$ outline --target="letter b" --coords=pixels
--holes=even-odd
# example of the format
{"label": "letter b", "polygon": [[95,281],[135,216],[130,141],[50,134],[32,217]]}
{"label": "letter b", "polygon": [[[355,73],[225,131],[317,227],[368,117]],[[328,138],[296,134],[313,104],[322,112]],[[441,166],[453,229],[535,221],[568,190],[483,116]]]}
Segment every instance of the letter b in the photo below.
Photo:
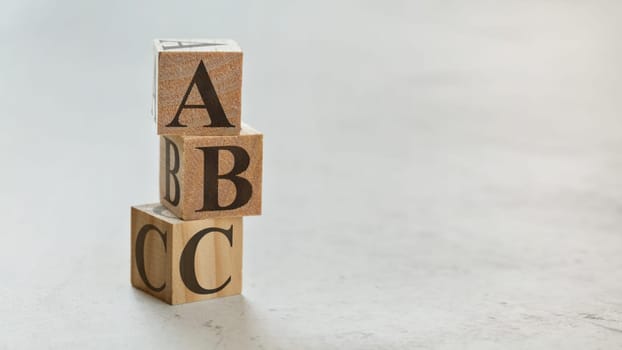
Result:
{"label": "letter b", "polygon": [[[242,148],[238,146],[216,146],[214,147],[198,147],[203,153],[204,158],[203,207],[196,211],[207,211],[230,210],[238,208],[248,203],[252,195],[252,185],[248,180],[238,175],[245,171],[248,167],[250,163],[250,158],[248,153]],[[229,204],[222,207],[219,203],[219,180],[224,180],[232,182],[236,190],[235,199]],[[218,174],[220,151],[226,151],[232,153],[234,160],[234,164],[233,168],[229,173],[222,175]]]}
{"label": "letter b", "polygon": [[[164,136],[165,146],[165,186],[165,194],[164,199],[175,206],[179,204],[180,196],[180,184],[177,175],[180,168],[180,157],[179,150],[176,144]],[[171,181],[173,182],[174,190],[174,196],[171,196]]]}

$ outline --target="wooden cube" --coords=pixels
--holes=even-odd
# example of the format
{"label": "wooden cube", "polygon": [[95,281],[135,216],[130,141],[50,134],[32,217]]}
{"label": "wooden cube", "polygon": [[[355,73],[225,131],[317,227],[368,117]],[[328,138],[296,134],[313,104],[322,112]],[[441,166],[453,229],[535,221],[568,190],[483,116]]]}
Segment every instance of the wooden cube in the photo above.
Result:
{"label": "wooden cube", "polygon": [[234,135],[240,132],[241,124],[241,94],[243,53],[237,43],[231,40],[204,39],[206,40],[155,40],[155,56],[154,111],[158,127],[158,134],[171,135]]}
{"label": "wooden cube", "polygon": [[158,203],[135,206],[131,209],[131,282],[133,286],[150,294],[170,304],[178,304],[240,294],[242,286],[242,256],[243,230],[241,217],[186,221],[179,220],[169,211]]}
{"label": "wooden cube", "polygon": [[233,136],[184,136],[168,135],[160,137],[160,202],[177,216],[185,220],[256,215],[261,215],[262,169],[262,154],[263,134],[244,124],[239,135]]}

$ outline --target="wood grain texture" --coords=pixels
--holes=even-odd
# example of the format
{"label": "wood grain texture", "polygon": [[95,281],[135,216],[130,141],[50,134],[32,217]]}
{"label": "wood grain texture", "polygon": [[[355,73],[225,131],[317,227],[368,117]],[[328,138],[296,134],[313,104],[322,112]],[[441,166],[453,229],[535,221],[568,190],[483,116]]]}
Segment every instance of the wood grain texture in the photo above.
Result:
{"label": "wood grain texture", "polygon": [[[159,135],[194,135],[198,136],[213,135],[233,135],[238,134],[241,128],[241,99],[243,54],[238,44],[231,40],[207,39],[182,40],[174,39],[168,40],[158,39],[154,41],[156,67],[155,72],[156,81],[154,85],[155,110]],[[210,114],[207,108],[188,108],[179,113],[180,107],[189,88],[194,85],[187,96],[186,105],[205,105],[197,86],[193,84],[193,79],[201,62],[203,63],[214,89],[214,94],[217,98],[231,127],[205,127],[210,124]],[[174,126],[168,126],[178,114],[180,123],[186,127]]]}
{"label": "wood grain texture", "polygon": [[[133,286],[170,304],[177,304],[241,294],[242,284],[243,221],[241,217],[186,221],[180,220],[160,204],[148,204],[131,207],[131,282]],[[198,286],[206,290],[223,288],[213,292],[193,292],[192,286],[193,275]],[[196,253],[192,248],[193,237],[196,242]],[[183,271],[193,271],[192,275],[183,275]],[[231,241],[223,232],[231,232]],[[140,244],[141,232],[143,237],[144,245]],[[142,275],[140,265],[144,266]]]}
{"label": "wood grain texture", "polygon": [[[263,135],[244,123],[240,135],[232,136],[177,136],[173,135],[161,136],[160,149],[160,202],[173,213],[184,220],[191,220],[221,217],[261,215]],[[217,200],[219,206],[226,208],[233,205],[243,191],[230,179],[226,178],[227,174],[233,173],[243,162],[243,157],[238,157],[233,153],[225,149],[218,151],[218,164],[210,164],[202,150],[206,147],[240,147],[248,156],[248,165],[236,176],[247,180],[250,185],[250,195],[245,203],[238,207],[227,209],[220,209],[206,208],[206,202]],[[216,190],[206,185],[206,173],[212,171],[222,177],[217,180],[218,186]],[[176,174],[171,173],[178,166]],[[179,193],[175,190],[178,183]]]}

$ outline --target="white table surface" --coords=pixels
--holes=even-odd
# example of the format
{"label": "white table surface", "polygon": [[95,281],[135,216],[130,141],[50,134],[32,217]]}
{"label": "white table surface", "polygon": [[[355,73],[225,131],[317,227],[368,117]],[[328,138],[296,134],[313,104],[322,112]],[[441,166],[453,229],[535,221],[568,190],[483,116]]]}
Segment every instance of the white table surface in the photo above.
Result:
{"label": "white table surface", "polygon": [[[618,349],[622,347],[622,80],[621,4],[614,1],[429,1],[195,2],[100,2],[5,1],[1,6],[0,105],[0,151],[1,159],[0,348],[317,349],[509,349]],[[233,37],[245,49],[243,119],[265,133],[264,216],[245,219],[244,295],[172,307],[131,288],[129,281],[129,207],[157,200],[157,136],[149,116],[152,76],[152,37]]]}

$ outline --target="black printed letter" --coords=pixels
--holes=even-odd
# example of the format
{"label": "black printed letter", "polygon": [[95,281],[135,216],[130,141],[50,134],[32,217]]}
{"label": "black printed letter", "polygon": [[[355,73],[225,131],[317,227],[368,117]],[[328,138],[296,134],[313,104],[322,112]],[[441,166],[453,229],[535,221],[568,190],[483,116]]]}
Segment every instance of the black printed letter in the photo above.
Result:
{"label": "black printed letter", "polygon": [[[247,203],[250,199],[252,195],[252,185],[248,180],[237,175],[243,172],[248,168],[250,161],[249,155],[243,148],[236,146],[217,146],[215,147],[202,147],[196,148],[204,152],[204,203],[202,208],[195,211],[199,212],[204,211],[229,210],[239,208]],[[232,203],[226,206],[220,206],[218,199],[219,179],[225,179],[230,181],[235,185],[236,191],[236,196]],[[219,150],[230,151],[234,157],[234,164],[233,168],[229,173],[222,175],[218,175],[219,161]]]}
{"label": "black printed letter", "polygon": [[208,289],[201,287],[196,276],[195,265],[195,258],[198,245],[201,239],[206,235],[212,232],[218,232],[224,234],[227,238],[232,248],[233,246],[233,225],[227,230],[215,227],[206,228],[196,233],[187,243],[182,252],[180,259],[180,274],[182,280],[188,289],[197,294],[211,294],[216,293],[225,288],[231,280],[231,276],[221,285],[219,287],[212,289]]}
{"label": "black printed letter", "polygon": [[139,274],[141,278],[145,285],[150,289],[156,292],[160,292],[165,288],[166,284],[165,282],[159,287],[153,286],[149,281],[146,274],[144,256],[144,250],[145,240],[148,233],[153,230],[157,232],[160,236],[164,244],[165,251],[166,249],[166,233],[159,230],[155,225],[147,224],[141,228],[136,237],[135,248],[135,252],[136,266]]}
{"label": "black printed letter", "polygon": [[[203,61],[200,61],[193,78],[183,98],[174,118],[170,123],[165,126],[170,127],[186,127],[186,125],[181,124],[179,121],[180,116],[184,109],[206,109],[208,113],[211,123],[204,127],[234,127],[234,125],[230,124],[226,116],[223,108],[219,100],[216,92]],[[186,103],[192,89],[195,84],[203,102],[203,105],[191,105]]]}
{"label": "black printed letter", "polygon": [[[164,176],[166,177],[165,184],[165,194],[164,198],[173,205],[176,206],[178,205],[180,198],[180,186],[178,178],[176,176],[179,170],[180,166],[180,158],[178,149],[175,143],[165,137],[165,172]],[[174,190],[175,195],[174,198],[171,198],[171,187],[170,181],[172,177],[175,189]],[[172,167],[171,164],[171,150],[173,153],[173,158],[174,156]]]}

